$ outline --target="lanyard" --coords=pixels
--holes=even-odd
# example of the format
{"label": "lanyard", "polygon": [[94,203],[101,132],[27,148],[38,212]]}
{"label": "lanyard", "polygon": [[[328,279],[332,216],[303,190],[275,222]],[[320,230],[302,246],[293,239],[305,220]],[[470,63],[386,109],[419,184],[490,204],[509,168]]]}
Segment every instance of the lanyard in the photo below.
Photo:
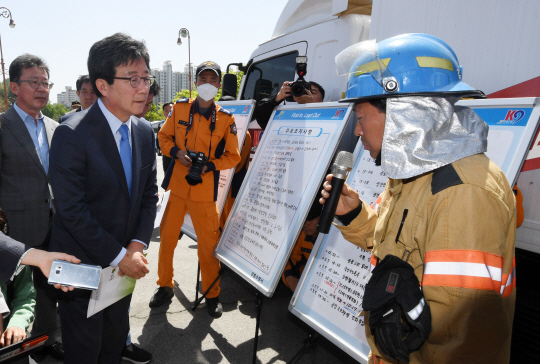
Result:
{"label": "lanyard", "polygon": [[[210,158],[211,150],[211,142],[212,134],[215,129],[216,116],[217,112],[217,107],[214,102],[212,113],[210,126],[211,136],[209,146],[208,158]],[[193,124],[194,107],[195,103],[194,101],[191,105],[190,110],[189,119],[189,123],[186,129],[185,139],[185,143],[186,151],[190,151],[189,150],[187,146],[187,140],[188,140],[187,136]]]}

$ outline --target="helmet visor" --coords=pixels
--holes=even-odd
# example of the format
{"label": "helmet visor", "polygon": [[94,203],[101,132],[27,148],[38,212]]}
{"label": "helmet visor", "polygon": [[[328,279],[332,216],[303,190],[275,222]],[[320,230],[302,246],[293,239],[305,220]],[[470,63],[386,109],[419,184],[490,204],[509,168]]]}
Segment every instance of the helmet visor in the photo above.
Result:
{"label": "helmet visor", "polygon": [[360,42],[350,46],[338,54],[335,58],[337,74],[340,76],[355,77],[365,74],[370,74],[382,88],[389,79],[394,79],[387,66],[391,58],[383,59],[378,58],[377,43],[375,39]]}

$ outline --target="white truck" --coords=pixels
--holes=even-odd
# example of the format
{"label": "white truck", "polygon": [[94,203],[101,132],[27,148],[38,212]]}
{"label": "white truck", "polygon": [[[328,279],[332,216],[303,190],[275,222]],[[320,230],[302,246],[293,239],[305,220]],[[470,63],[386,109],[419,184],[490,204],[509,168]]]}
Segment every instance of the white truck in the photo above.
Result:
{"label": "white truck", "polygon": [[[284,81],[296,80],[295,61],[296,56],[308,56],[306,80],[317,81],[326,91],[324,101],[337,101],[344,95],[347,79],[336,74],[334,58],[340,51],[353,44],[368,39],[382,40],[402,33],[427,33],[441,38],[453,48],[463,68],[463,78],[466,83],[482,91],[490,98],[540,97],[540,48],[536,39],[540,33],[540,2],[536,0],[494,0],[490,1],[448,0],[290,0],[286,5],[276,25],[271,39],[261,44],[252,54],[246,65],[241,68],[245,73],[237,99],[258,99],[277,93]],[[517,182],[524,198],[525,221],[517,231],[516,251],[518,292],[513,334],[512,354],[514,360],[528,356],[537,360],[540,356],[540,307],[533,302],[540,302],[540,287],[535,278],[536,269],[540,264],[540,137],[537,130]],[[255,121],[250,126],[255,150],[262,134]]]}

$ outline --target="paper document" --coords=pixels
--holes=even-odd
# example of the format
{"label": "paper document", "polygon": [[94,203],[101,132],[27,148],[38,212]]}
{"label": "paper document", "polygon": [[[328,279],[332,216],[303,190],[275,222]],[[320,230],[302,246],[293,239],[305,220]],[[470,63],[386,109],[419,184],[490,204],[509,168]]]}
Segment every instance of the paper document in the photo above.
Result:
{"label": "paper document", "polygon": [[88,307],[87,318],[92,316],[96,313],[113,304],[133,292],[135,287],[136,281],[135,279],[127,276],[121,277],[118,274],[118,268],[114,268],[110,266],[102,270],[98,289],[92,292]]}
{"label": "paper document", "polygon": [[157,206],[156,216],[154,224],[154,228],[156,228],[160,226],[163,217],[168,201],[170,194],[170,190],[164,193]]}

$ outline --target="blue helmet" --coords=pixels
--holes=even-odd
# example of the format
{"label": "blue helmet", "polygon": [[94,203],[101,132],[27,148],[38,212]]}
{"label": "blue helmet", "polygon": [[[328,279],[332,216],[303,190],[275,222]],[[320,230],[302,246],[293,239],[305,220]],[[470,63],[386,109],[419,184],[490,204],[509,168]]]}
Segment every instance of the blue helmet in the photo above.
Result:
{"label": "blue helmet", "polygon": [[382,41],[378,43],[374,41],[365,41],[352,46],[340,53],[336,58],[338,73],[349,74],[347,89],[345,96],[340,102],[348,102],[360,99],[372,99],[405,96],[448,96],[452,95],[460,97],[484,97],[483,92],[475,90],[462,81],[462,69],[454,52],[447,44],[437,37],[425,34],[403,34]]}

